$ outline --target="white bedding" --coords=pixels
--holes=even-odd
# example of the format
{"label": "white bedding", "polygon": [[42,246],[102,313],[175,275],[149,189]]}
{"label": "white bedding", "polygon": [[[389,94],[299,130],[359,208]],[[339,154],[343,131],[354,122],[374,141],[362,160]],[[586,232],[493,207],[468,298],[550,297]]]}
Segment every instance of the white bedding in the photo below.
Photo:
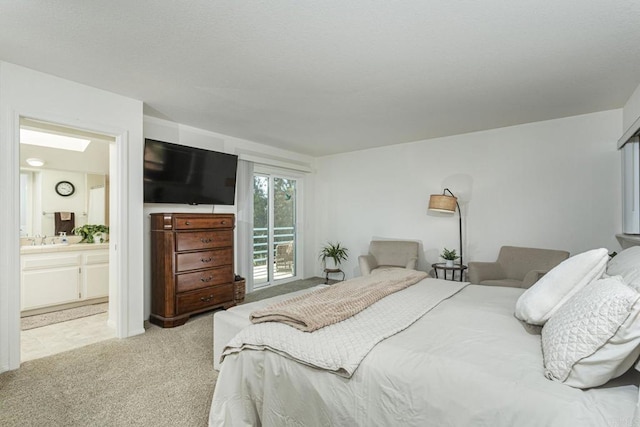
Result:
{"label": "white bedding", "polygon": [[239,332],[246,327],[251,325],[250,318],[250,314],[255,310],[277,302],[285,300],[294,296],[300,295],[324,288],[329,285],[322,284],[313,287],[286,294],[280,295],[255,302],[238,305],[226,310],[222,310],[214,313],[213,328],[213,366],[215,370],[219,370],[222,352],[229,341]]}
{"label": "white bedding", "polygon": [[266,322],[252,325],[244,329],[229,342],[223,353],[223,357],[247,349],[272,351],[313,367],[320,368],[347,377],[351,376],[367,353],[379,342],[405,329],[446,298],[450,297],[466,286],[466,284],[441,281],[432,281],[417,284],[391,294],[344,320],[324,327],[309,333],[287,323],[275,322]]}
{"label": "white bedding", "polygon": [[303,365],[269,351],[246,350],[226,357],[216,385],[210,416],[210,425],[313,426],[317,425],[358,426],[542,426],[630,426],[638,396],[637,377],[634,371],[600,388],[583,391],[544,378],[539,335],[528,334],[513,314],[515,303],[523,289],[470,285],[432,310],[407,329],[383,341],[371,350],[350,379],[345,378]]}

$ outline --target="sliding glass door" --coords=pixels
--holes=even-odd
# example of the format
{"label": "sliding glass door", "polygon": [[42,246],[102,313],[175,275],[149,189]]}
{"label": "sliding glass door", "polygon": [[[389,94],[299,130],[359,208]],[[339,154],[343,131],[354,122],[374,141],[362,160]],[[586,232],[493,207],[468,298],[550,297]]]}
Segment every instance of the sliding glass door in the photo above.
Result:
{"label": "sliding glass door", "polygon": [[297,275],[297,229],[298,179],[268,174],[255,173],[254,178],[254,215],[253,244],[253,279],[254,289],[272,284],[280,280],[289,279]]}

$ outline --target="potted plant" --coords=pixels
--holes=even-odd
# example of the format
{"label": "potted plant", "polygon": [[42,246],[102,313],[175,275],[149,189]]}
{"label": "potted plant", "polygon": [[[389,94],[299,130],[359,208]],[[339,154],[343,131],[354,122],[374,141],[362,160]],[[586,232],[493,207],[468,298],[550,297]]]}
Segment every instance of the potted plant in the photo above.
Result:
{"label": "potted plant", "polygon": [[76,235],[82,236],[80,243],[103,243],[107,241],[107,236],[105,235],[109,233],[109,227],[105,225],[98,225],[87,224],[75,228],[71,231]]}
{"label": "potted plant", "polygon": [[451,250],[444,248],[442,253],[441,256],[445,261],[446,268],[447,267],[453,267],[454,265],[454,261],[460,257],[457,254],[455,249]]}
{"label": "potted plant", "polygon": [[336,244],[329,242],[322,247],[319,257],[326,269],[334,269],[338,267],[342,261],[347,260],[348,256],[348,249],[341,246],[339,242],[335,243]]}

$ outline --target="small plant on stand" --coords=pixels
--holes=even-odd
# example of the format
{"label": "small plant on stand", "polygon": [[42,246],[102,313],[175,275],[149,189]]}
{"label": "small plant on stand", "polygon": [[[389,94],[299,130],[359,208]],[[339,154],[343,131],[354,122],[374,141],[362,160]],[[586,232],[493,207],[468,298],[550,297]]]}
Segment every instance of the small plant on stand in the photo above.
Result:
{"label": "small plant on stand", "polygon": [[348,257],[348,249],[341,246],[339,242],[335,243],[330,242],[325,245],[321,249],[319,258],[322,262],[325,269],[335,269],[339,266],[342,261],[346,261]]}
{"label": "small plant on stand", "polygon": [[457,254],[455,249],[451,250],[444,248],[442,253],[441,256],[445,261],[446,268],[447,267],[453,267],[454,265],[454,261],[458,259],[460,257]]}

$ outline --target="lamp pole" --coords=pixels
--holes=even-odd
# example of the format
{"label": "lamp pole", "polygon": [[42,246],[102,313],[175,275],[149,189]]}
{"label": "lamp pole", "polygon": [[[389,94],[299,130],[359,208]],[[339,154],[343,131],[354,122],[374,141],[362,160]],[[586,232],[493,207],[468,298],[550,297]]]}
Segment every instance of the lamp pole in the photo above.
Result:
{"label": "lamp pole", "polygon": [[459,237],[460,257],[460,265],[463,265],[463,256],[462,235],[462,216],[460,206],[458,202],[457,197],[447,188],[446,187],[443,191],[443,195],[447,192],[453,197],[455,198],[458,211],[459,215]]}

